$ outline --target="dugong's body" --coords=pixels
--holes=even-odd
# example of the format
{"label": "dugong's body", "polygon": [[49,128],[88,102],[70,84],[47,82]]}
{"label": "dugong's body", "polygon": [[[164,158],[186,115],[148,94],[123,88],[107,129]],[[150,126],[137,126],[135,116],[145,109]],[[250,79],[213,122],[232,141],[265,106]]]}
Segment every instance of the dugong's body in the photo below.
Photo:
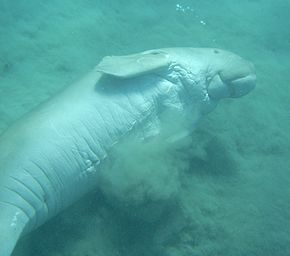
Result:
{"label": "dugong's body", "polygon": [[4,133],[0,139],[0,256],[10,256],[20,236],[33,230],[96,186],[98,175],[102,170],[102,163],[109,158],[112,147],[126,136],[133,133],[141,138],[153,136],[159,133],[160,117],[164,111],[173,110],[181,115],[189,130],[199,117],[213,110],[219,100],[228,97],[239,97],[251,91],[255,85],[255,75],[252,65],[238,56],[225,51],[214,49],[174,48],[155,50],[127,56],[105,57],[100,64],[81,80],[67,88],[58,95],[18,121]]}

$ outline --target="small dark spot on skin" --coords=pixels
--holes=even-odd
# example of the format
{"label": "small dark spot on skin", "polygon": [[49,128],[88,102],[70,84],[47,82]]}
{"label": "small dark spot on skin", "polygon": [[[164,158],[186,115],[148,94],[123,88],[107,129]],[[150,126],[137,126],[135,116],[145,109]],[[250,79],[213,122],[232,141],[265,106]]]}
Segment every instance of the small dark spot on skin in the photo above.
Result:
{"label": "small dark spot on skin", "polygon": [[219,50],[215,49],[214,48],[214,53],[217,54],[219,53]]}
{"label": "small dark spot on skin", "polygon": [[160,54],[160,52],[151,52],[152,55],[156,55]]}
{"label": "small dark spot on skin", "polygon": [[9,73],[7,72],[11,71],[12,66],[11,63],[4,61],[0,59],[0,75],[2,74]]}

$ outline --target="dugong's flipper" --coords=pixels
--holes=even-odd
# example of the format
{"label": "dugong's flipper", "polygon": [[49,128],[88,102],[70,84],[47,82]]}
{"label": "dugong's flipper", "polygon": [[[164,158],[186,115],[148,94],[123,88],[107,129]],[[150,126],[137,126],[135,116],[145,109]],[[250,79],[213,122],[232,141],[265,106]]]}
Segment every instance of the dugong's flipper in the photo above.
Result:
{"label": "dugong's flipper", "polygon": [[0,256],[7,256],[11,255],[14,248],[22,233],[25,228],[26,223],[29,221],[28,217],[19,209],[15,206],[7,203],[7,204],[3,202],[0,202],[0,219],[2,220],[6,220],[5,222],[1,222],[0,229],[0,245],[1,243],[0,252]]}
{"label": "dugong's flipper", "polygon": [[170,62],[168,54],[161,51],[153,50],[151,51],[141,52],[141,53],[123,56],[108,56],[102,59],[102,60],[97,67],[97,70],[103,73],[122,78],[128,78],[133,77],[152,72],[153,71],[168,66]]}

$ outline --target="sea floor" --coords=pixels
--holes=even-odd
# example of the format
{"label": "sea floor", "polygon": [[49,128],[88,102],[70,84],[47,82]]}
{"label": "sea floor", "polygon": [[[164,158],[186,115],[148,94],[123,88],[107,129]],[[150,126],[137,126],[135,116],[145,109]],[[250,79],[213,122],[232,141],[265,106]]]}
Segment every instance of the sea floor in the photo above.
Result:
{"label": "sea floor", "polygon": [[103,56],[110,55],[127,54],[154,48],[185,46],[198,47],[216,47],[232,51],[253,62],[257,72],[257,88],[244,98],[222,101],[214,112],[203,118],[190,138],[165,150],[161,143],[154,141],[140,153],[131,148],[120,166],[115,166],[108,177],[114,186],[110,187],[102,186],[20,241],[13,256],[162,256],[262,256],[290,256],[290,250],[290,80],[290,3],[285,0],[251,0],[197,1],[183,0],[176,1],[136,0],[72,0],[31,1],[0,0],[0,133],[4,131],[8,126],[42,102],[50,98],[63,88],[79,78],[97,64]]}

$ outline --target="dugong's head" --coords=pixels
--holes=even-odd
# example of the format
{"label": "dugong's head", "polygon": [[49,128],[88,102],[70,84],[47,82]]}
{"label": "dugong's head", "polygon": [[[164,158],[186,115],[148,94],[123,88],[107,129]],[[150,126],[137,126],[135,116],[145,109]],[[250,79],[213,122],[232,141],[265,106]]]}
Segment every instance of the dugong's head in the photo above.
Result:
{"label": "dugong's head", "polygon": [[166,48],[162,49],[151,50],[135,54],[124,56],[109,56],[104,58],[97,67],[98,71],[121,78],[129,78],[139,76],[145,74],[155,73],[168,80],[175,83],[178,79],[181,83],[192,84],[198,84],[202,86],[211,100],[216,101],[221,99],[230,97],[235,98],[245,95],[254,89],[256,82],[256,77],[254,68],[252,64],[235,54],[224,50],[209,48]]}
{"label": "dugong's head", "polygon": [[186,77],[190,77],[190,74],[197,75],[201,79],[205,78],[204,82],[209,96],[212,100],[219,100],[225,98],[237,98],[245,95],[254,89],[256,82],[256,76],[253,64],[237,55],[233,53],[219,49],[205,48],[171,48],[162,50],[168,54],[168,58],[176,65],[180,67],[180,72],[186,73]]}
{"label": "dugong's head", "polygon": [[211,80],[208,85],[208,90],[209,96],[215,98],[226,97],[230,97],[234,98],[244,96],[255,88],[256,82],[256,77],[255,70],[253,64],[238,56],[234,54],[229,52],[216,49],[211,49],[213,50],[209,50],[209,57],[213,59],[211,68],[212,68]]}

